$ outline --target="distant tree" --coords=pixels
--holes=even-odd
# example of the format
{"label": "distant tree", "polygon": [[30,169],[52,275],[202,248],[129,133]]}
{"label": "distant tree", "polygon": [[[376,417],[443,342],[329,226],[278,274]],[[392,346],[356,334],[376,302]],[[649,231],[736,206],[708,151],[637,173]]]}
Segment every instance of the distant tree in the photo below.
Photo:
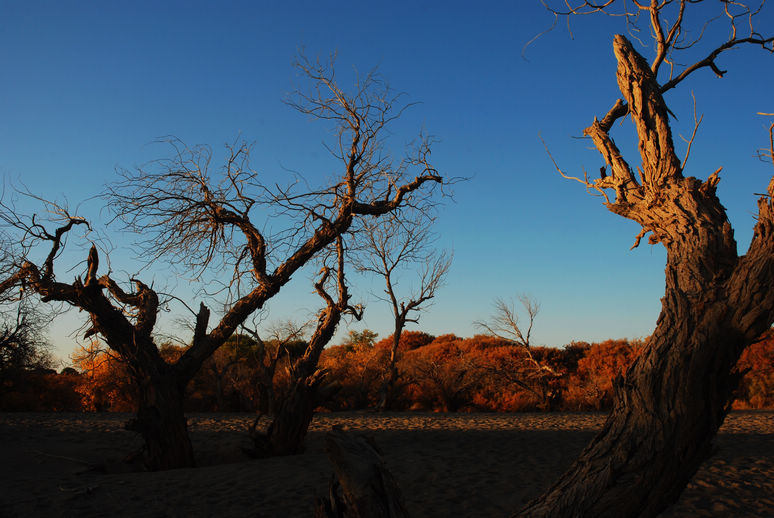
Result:
{"label": "distant tree", "polygon": [[[394,326],[388,364],[381,388],[377,410],[385,410],[391,408],[394,388],[399,376],[397,367],[401,335],[407,323],[419,323],[418,313],[426,309],[440,287],[451,263],[451,256],[435,250],[433,246],[434,236],[429,232],[432,221],[426,213],[417,213],[412,217],[391,217],[366,226],[360,236],[364,243],[364,254],[357,263],[357,270],[381,277],[385,282],[384,297],[378,297],[387,302],[392,313]],[[405,281],[408,268],[418,268],[419,272],[416,287],[401,294],[398,289],[399,282]]]}
{"label": "distant tree", "polygon": [[[227,159],[219,171],[211,170],[212,152],[207,146],[188,147],[172,139],[173,156],[133,171],[122,171],[122,180],[107,189],[105,202],[127,229],[137,233],[142,256],[152,263],[162,259],[171,262],[189,278],[218,278],[210,287],[222,281],[224,272],[233,272],[221,293],[223,308],[220,320],[210,325],[210,311],[203,301],[195,312],[191,344],[177,361],[168,364],[161,356],[154,335],[160,306],[171,300],[137,277],[130,277],[131,289],[119,283],[109,269],[100,275],[100,251],[92,244],[80,275],[69,284],[57,278],[66,238],[80,229],[91,229],[87,220],[54,203],[44,202],[52,221],[42,221],[38,215],[26,216],[9,202],[1,204],[0,219],[21,250],[0,282],[0,294],[23,288],[37,295],[45,302],[60,302],[79,308],[89,316],[87,336],[99,335],[118,356],[125,360],[138,391],[138,414],[128,426],[142,435],[149,469],[168,469],[194,465],[194,455],[186,427],[183,404],[186,387],[205,361],[255,312],[280,291],[296,273],[341,236],[356,231],[363,219],[382,217],[405,206],[420,207],[432,196],[431,186],[442,183],[442,178],[429,162],[430,142],[422,137],[403,160],[394,160],[385,146],[385,130],[401,112],[399,100],[376,74],[368,74],[357,83],[352,94],[337,86],[332,66],[301,59],[297,66],[310,85],[290,98],[289,104],[302,113],[331,123],[339,141],[329,147],[340,164],[340,173],[331,180],[295,182],[285,187],[263,179],[249,164],[250,146],[241,142],[227,148]],[[280,221],[288,225],[284,231],[268,234]]]}
{"label": "distant tree", "polygon": [[296,361],[302,355],[308,344],[303,338],[307,325],[288,320],[269,326],[268,337],[265,341],[255,329],[242,328],[249,336],[244,337],[254,344],[249,350],[253,369],[251,383],[257,385],[260,394],[259,403],[259,412],[268,415],[273,415],[276,411],[276,394],[275,381],[277,368],[281,360],[285,359],[288,365]]}
{"label": "distant tree", "polygon": [[370,349],[374,347],[375,341],[379,334],[369,329],[365,329],[362,331],[350,330],[348,333],[348,337],[342,345],[346,351],[355,351],[359,350]]}
{"label": "distant tree", "polygon": [[86,345],[78,346],[71,356],[71,361],[80,374],[75,390],[80,396],[82,409],[91,412],[116,411],[121,412],[131,412],[136,406],[137,398],[137,390],[132,382],[127,363],[119,356],[95,338],[89,341]]}
{"label": "distant tree", "polygon": [[[204,364],[203,369],[208,373],[214,382],[215,409],[221,411],[226,408],[225,395],[227,381],[240,364],[246,360],[257,345],[255,340],[250,337],[235,332]],[[232,382],[232,388],[236,384]]]}
{"label": "distant tree", "polygon": [[[52,368],[54,363],[49,352],[50,346],[44,334],[50,318],[39,305],[34,303],[23,290],[15,293],[0,294],[0,409],[11,410],[46,410],[41,407],[44,395],[39,393],[45,391],[52,381],[46,374],[55,373]],[[2,256],[8,257],[8,248],[2,248],[0,252],[0,269],[3,268]]]}
{"label": "distant tree", "polygon": [[[758,25],[771,32],[771,12],[759,9],[760,3],[722,1],[709,4],[690,0],[618,2],[613,0],[601,2],[557,2],[556,16],[572,16],[599,12],[619,15],[629,28],[636,27],[640,14],[650,26],[638,36],[652,36],[647,61],[623,34],[614,36],[613,49],[617,62],[617,82],[622,95],[607,112],[584,130],[605,161],[600,178],[576,178],[590,191],[599,194],[610,211],[642,226],[634,246],[648,233],[650,244],[662,243],[667,253],[665,294],[656,328],[625,376],[614,385],[613,410],[601,431],[562,476],[545,493],[522,509],[516,516],[551,516],[638,517],[655,516],[676,500],[701,463],[711,454],[713,440],[727,413],[740,376],[733,369],[741,352],[774,323],[774,230],[774,180],[759,201],[753,237],[745,255],[740,257],[731,225],[716,193],[720,168],[703,180],[683,174],[688,154],[680,160],[673,142],[665,94],[699,72],[711,71],[721,78],[725,73],[716,62],[728,50],[751,44],[772,53],[773,36],[758,32]],[[611,131],[628,116],[635,128],[641,164],[632,167],[611,137]],[[712,45],[701,39],[718,33],[705,27],[716,20],[728,22],[727,35]],[[621,278],[621,289],[636,289],[635,277]],[[702,18],[689,25],[691,14],[706,17],[712,9],[718,18]]]}
{"label": "distant tree", "polygon": [[[435,340],[436,337],[423,331],[415,330],[417,331],[406,331],[402,332],[399,342],[399,349],[402,351],[408,351],[430,344]],[[373,344],[375,348],[384,348],[390,350],[394,341],[394,337],[391,335]]]}
{"label": "distant tree", "polygon": [[51,360],[48,354],[49,345],[44,334],[47,319],[40,309],[34,306],[28,298],[24,297],[19,300],[6,302],[0,306],[0,388],[8,378],[23,371],[35,368],[50,368]]}
{"label": "distant tree", "polygon": [[70,376],[80,376],[80,374],[75,368],[71,367],[67,366],[69,367],[65,367],[61,370],[60,374]]}
{"label": "distant tree", "polygon": [[540,398],[542,408],[549,410],[555,401],[555,395],[551,389],[553,380],[561,376],[560,372],[556,370],[547,362],[542,361],[534,353],[534,349],[531,339],[532,328],[540,309],[539,302],[523,294],[519,299],[524,309],[527,319],[526,327],[520,323],[520,317],[513,304],[500,299],[495,300],[495,312],[490,321],[477,322],[477,325],[493,336],[500,338],[513,347],[517,348],[522,354],[518,356],[510,355],[501,355],[490,358],[494,361],[487,366],[489,371],[511,383],[531,392]]}

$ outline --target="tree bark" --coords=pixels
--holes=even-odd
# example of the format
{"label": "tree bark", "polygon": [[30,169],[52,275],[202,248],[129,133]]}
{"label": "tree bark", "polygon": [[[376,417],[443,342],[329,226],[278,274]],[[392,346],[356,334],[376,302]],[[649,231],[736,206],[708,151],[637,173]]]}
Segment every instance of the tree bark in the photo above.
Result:
{"label": "tree bark", "polygon": [[257,456],[277,456],[298,454],[304,452],[304,440],[313,417],[314,411],[321,397],[329,394],[328,387],[322,385],[326,372],[320,370],[308,377],[300,378],[295,381],[289,393],[282,401],[278,410],[265,435],[261,434],[254,436],[256,451]]}
{"label": "tree bark", "polygon": [[331,483],[330,497],[326,499],[318,499],[315,512],[315,518],[407,518],[408,514],[404,506],[402,496],[396,481],[386,467],[380,452],[371,438],[365,436],[348,434],[338,428],[328,433],[326,444],[328,455],[334,466],[336,479]]}
{"label": "tree bark", "polygon": [[145,465],[150,470],[162,470],[185,467],[193,467],[195,463],[193,449],[188,434],[183,404],[184,400],[185,384],[177,381],[177,377],[170,372],[161,372],[154,368],[152,373],[136,375],[139,383],[139,403],[137,417],[128,422],[126,428],[140,433],[145,442]]}
{"label": "tree bark", "polygon": [[636,221],[653,234],[651,242],[661,242],[667,249],[666,288],[656,329],[624,378],[615,381],[614,407],[601,432],[553,486],[514,516],[654,517],[675,501],[703,461],[711,455],[713,440],[730,407],[732,393],[740,377],[733,369],[741,352],[774,322],[774,248],[771,194],[760,199],[755,235],[746,256],[738,257],[733,231],[715,193],[716,173],[705,182],[683,175],[672,144],[666,106],[651,70],[623,36],[615,36],[615,51],[618,62],[618,80],[637,130],[642,161],[639,182],[607,133],[613,120],[596,121],[587,130],[614,174],[596,181],[597,186],[616,189],[616,202],[607,204],[611,211]]}

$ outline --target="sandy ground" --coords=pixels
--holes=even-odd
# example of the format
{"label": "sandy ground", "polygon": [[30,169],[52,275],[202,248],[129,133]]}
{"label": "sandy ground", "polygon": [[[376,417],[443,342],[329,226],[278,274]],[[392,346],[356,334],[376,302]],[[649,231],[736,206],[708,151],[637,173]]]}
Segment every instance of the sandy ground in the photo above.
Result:
{"label": "sandy ground", "polygon": [[[605,418],[600,414],[576,413],[538,414],[439,414],[401,413],[380,415],[369,413],[319,414],[313,422],[304,455],[256,460],[246,458],[240,448],[250,446],[245,431],[253,416],[245,414],[194,414],[189,417],[189,427],[200,467],[162,472],[131,472],[119,461],[140,447],[138,436],[122,429],[128,414],[62,414],[0,413],[0,517],[69,516],[78,517],[115,516],[150,517],[311,517],[315,497],[326,494],[332,468],[323,449],[324,433],[337,423],[371,434],[385,454],[387,465],[399,482],[411,517],[504,517],[537,494],[562,472],[592,437]],[[774,517],[774,412],[734,412],[728,417],[717,440],[718,452],[700,469],[678,503],[662,516],[677,517]],[[96,463],[107,467],[107,473],[88,468]]]}

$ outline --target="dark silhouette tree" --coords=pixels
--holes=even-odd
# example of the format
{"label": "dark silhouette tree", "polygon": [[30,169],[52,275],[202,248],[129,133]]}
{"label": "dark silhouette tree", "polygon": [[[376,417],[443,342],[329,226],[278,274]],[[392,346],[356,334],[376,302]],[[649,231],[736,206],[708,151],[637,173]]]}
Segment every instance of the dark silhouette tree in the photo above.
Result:
{"label": "dark silhouette tree", "polygon": [[[759,199],[753,239],[745,255],[739,257],[730,222],[716,194],[720,168],[703,180],[683,175],[684,162],[678,158],[672,138],[665,93],[705,68],[724,76],[716,62],[725,51],[743,45],[756,45],[772,53],[772,37],[759,34],[756,29],[762,11],[743,2],[719,1],[719,16],[730,24],[729,37],[705,54],[688,61],[688,53],[704,52],[690,41],[684,20],[702,7],[690,0],[610,2],[577,2],[578,7],[555,13],[568,16],[628,7],[636,12],[617,11],[630,21],[640,13],[648,17],[655,50],[649,61],[639,54],[625,36],[615,35],[613,45],[617,66],[618,87],[623,95],[601,119],[597,119],[584,131],[604,158],[606,173],[597,179],[575,179],[601,194],[609,211],[637,222],[642,228],[634,244],[650,232],[649,243],[662,243],[667,253],[665,296],[655,330],[624,377],[615,380],[613,409],[602,430],[556,483],[515,516],[553,516],[638,517],[655,516],[676,500],[701,463],[712,453],[712,442],[728,411],[739,376],[733,369],[743,349],[756,340],[774,322],[774,228],[774,181]],[[615,122],[628,115],[636,130],[641,164],[633,168],[609,135]]]}
{"label": "dark silhouette tree", "polygon": [[27,297],[22,297],[21,300],[0,302],[0,390],[6,380],[27,370],[37,368],[49,368],[51,363],[48,353],[48,343],[44,334],[47,318]]}
{"label": "dark silhouette tree", "polygon": [[[168,362],[161,357],[154,336],[159,309],[166,300],[150,285],[133,276],[131,290],[118,282],[110,270],[100,272],[100,253],[95,245],[89,249],[85,271],[72,282],[61,282],[54,270],[67,238],[76,228],[89,228],[87,220],[49,202],[46,207],[56,218],[47,225],[36,216],[26,217],[6,202],[0,214],[8,231],[14,231],[23,252],[14,258],[8,275],[0,281],[0,294],[20,287],[35,293],[45,302],[59,301],[84,310],[90,321],[86,336],[98,335],[125,361],[138,388],[139,406],[136,418],[127,426],[143,435],[149,469],[167,469],[194,465],[194,457],[183,411],[184,389],[203,364],[253,313],[261,309],[304,265],[346,233],[357,230],[362,219],[382,216],[405,206],[421,206],[442,179],[429,162],[430,142],[423,138],[402,161],[394,161],[385,146],[385,129],[402,111],[399,100],[375,73],[357,81],[353,92],[347,92],[337,85],[332,66],[300,59],[298,67],[311,87],[296,92],[289,102],[296,110],[332,124],[339,139],[330,149],[340,162],[341,172],[328,183],[297,182],[286,188],[263,180],[249,165],[250,147],[244,143],[229,147],[225,163],[219,171],[211,171],[212,152],[207,146],[188,147],[173,139],[174,156],[133,171],[122,171],[123,180],[109,187],[105,195],[108,207],[127,228],[138,233],[143,256],[153,262],[162,258],[180,267],[190,279],[209,274],[221,277],[229,269],[234,273],[221,294],[225,297],[224,311],[218,322],[210,323],[210,309],[202,302],[195,314],[191,344],[176,361]],[[281,222],[288,225],[285,230],[273,235],[267,233]]]}
{"label": "dark silhouette tree", "polygon": [[[8,290],[0,294],[0,392],[11,377],[15,377],[26,370],[36,368],[49,368],[51,364],[45,332],[49,318],[41,305],[36,303],[22,287],[18,291]],[[14,274],[13,258],[20,248],[13,241],[11,236],[3,232],[0,236],[0,278]]]}

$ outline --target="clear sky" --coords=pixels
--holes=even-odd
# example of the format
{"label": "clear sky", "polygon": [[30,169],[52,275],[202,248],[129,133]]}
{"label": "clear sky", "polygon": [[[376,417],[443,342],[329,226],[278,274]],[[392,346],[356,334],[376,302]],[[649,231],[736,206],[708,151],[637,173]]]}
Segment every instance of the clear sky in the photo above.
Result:
{"label": "clear sky", "polygon": [[[246,2],[132,2],[4,1],[0,6],[0,170],[6,184],[22,182],[45,198],[67,199],[72,207],[98,193],[120,167],[127,168],[170,154],[155,139],[172,134],[189,144],[210,144],[216,149],[239,136],[254,142],[253,167],[273,174],[291,169],[310,177],[329,174],[335,165],[322,144],[331,138],[326,124],[306,119],[281,102],[299,81],[292,63],[300,47],[310,57],[338,52],[337,66],[342,79],[377,66],[393,88],[407,93],[407,101],[419,101],[394,129],[395,136],[409,142],[421,129],[439,139],[431,155],[441,174],[471,178],[455,187],[455,199],[442,207],[438,220],[439,245],[454,249],[454,262],[444,287],[416,329],[469,336],[477,332],[473,322],[491,315],[493,298],[530,294],[543,306],[535,326],[534,343],[557,346],[576,340],[647,336],[654,327],[663,293],[664,248],[645,244],[630,252],[638,226],[610,213],[579,184],[560,178],[539,139],[543,137],[560,166],[571,174],[597,171],[604,162],[588,141],[577,138],[596,116],[602,117],[618,97],[611,36],[626,30],[619,18],[587,17],[572,22],[572,36],[563,24],[522,49],[554,20],[536,0],[515,2],[425,2]],[[703,119],[685,173],[704,178],[722,166],[719,196],[727,208],[742,253],[751,239],[757,193],[766,189],[773,167],[753,157],[757,149],[767,145],[769,119],[756,112],[774,112],[772,55],[750,47],[726,53],[717,62],[728,74],[722,80],[703,69],[666,97],[676,117],[673,130],[676,141],[693,131],[692,91]],[[267,321],[308,317],[320,304],[311,291],[311,271],[298,275],[269,306]],[[351,290],[367,307],[365,319],[351,329],[371,328],[383,337],[391,333],[389,308],[368,292],[381,286],[361,281]],[[72,311],[52,325],[49,335],[63,358],[75,347],[71,334],[84,317]],[[631,164],[639,163],[628,122],[612,131]],[[91,218],[102,219],[93,199],[82,206]],[[774,15],[770,7],[762,17],[771,28]],[[711,27],[706,36],[725,35]],[[63,279],[78,272],[62,271]]]}

